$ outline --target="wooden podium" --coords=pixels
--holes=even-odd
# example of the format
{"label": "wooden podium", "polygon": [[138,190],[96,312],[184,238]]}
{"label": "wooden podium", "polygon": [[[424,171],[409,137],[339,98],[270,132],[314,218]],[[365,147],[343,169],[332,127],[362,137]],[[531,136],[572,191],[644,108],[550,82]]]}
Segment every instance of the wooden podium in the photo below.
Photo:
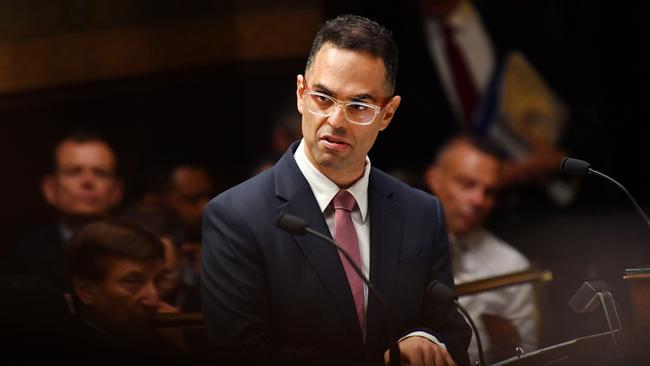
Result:
{"label": "wooden podium", "polygon": [[629,289],[631,300],[633,321],[629,331],[631,342],[631,352],[638,364],[643,364],[644,360],[650,362],[650,326],[650,268],[643,268],[639,269],[630,269],[626,270],[623,278]]}
{"label": "wooden podium", "polygon": [[643,334],[647,337],[648,333],[650,330],[650,273],[634,273],[635,271],[642,272],[642,270],[626,270],[626,274],[622,277],[629,286],[634,319],[632,333],[637,334]]}
{"label": "wooden podium", "polygon": [[[527,271],[516,272],[504,275],[466,283],[457,285],[456,290],[459,296],[468,295],[518,284],[533,282],[544,282],[552,280],[552,273],[546,270],[542,271],[532,269]],[[193,327],[200,327],[204,326],[202,313],[167,313],[167,314],[157,314],[155,323],[158,328]]]}
{"label": "wooden podium", "polygon": [[530,269],[525,271],[515,272],[507,274],[459,284],[455,286],[457,294],[460,296],[470,295],[482,292],[520,284],[546,282],[551,281],[553,277],[551,271],[545,270]]}

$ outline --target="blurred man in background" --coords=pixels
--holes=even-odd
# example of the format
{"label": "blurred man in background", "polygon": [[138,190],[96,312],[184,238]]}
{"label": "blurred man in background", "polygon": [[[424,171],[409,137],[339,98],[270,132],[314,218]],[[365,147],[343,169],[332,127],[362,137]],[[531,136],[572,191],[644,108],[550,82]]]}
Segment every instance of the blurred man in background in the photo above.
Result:
{"label": "blurred man in background", "polygon": [[163,241],[167,249],[167,276],[171,287],[163,291],[164,298],[172,305],[185,312],[200,312],[201,306],[199,285],[201,238],[201,226],[204,209],[215,190],[215,184],[208,168],[195,160],[184,156],[165,157],[153,164],[147,176],[141,199],[126,210],[122,216],[141,225],[157,234]]}
{"label": "blurred man in background", "polygon": [[182,360],[181,353],[159,335],[154,326],[154,320],[161,304],[159,285],[164,269],[164,246],[154,234],[134,224],[128,222],[103,220],[86,226],[75,235],[69,246],[69,268],[73,284],[73,301],[75,306],[77,322],[71,328],[70,347],[75,351],[75,360],[87,363],[112,361],[116,364],[175,364]]}
{"label": "blurred man in background", "polygon": [[[521,253],[486,230],[484,224],[496,202],[503,167],[499,152],[491,142],[471,137],[463,137],[452,138],[440,151],[434,163],[427,170],[425,180],[428,187],[441,201],[444,209],[447,229],[449,233],[453,275],[456,284],[477,280],[527,269],[530,263]],[[537,335],[536,312],[532,286],[528,284],[523,284],[460,298],[460,302],[468,311],[476,323],[487,355],[498,359],[505,352],[513,352],[515,345],[521,345],[525,352],[537,348]],[[514,328],[513,344],[506,344],[511,340],[499,339],[491,339],[487,323],[495,318],[490,316],[497,316],[510,322]],[[470,357],[474,360],[478,359],[476,340],[472,339],[470,347]]]}
{"label": "blurred man in background", "polygon": [[12,273],[38,275],[56,289],[66,293],[70,289],[70,279],[66,272],[65,245],[77,230],[89,223],[109,215],[122,200],[122,183],[117,174],[117,158],[112,148],[106,140],[98,134],[87,132],[80,132],[69,135],[56,144],[52,154],[50,172],[42,179],[41,188],[44,199],[54,210],[54,217],[51,224],[34,229],[30,234],[11,248],[5,269]]}

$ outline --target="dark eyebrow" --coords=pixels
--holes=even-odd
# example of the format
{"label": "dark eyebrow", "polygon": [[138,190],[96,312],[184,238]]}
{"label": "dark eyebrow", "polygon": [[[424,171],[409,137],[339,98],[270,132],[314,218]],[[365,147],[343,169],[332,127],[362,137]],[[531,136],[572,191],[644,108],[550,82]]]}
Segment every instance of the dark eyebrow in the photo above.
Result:
{"label": "dark eyebrow", "polygon": [[328,88],[323,85],[319,83],[316,83],[312,85],[312,90],[316,91],[332,96],[335,94],[328,89]]}
{"label": "dark eyebrow", "polygon": [[376,103],[376,98],[369,94],[361,94],[359,95],[354,96],[350,99],[353,101],[359,101],[370,100]]}
{"label": "dark eyebrow", "polygon": [[[376,102],[376,98],[369,94],[365,93],[366,94],[361,94],[353,96],[348,100],[354,101],[358,101],[362,102],[365,100],[370,100],[374,102]],[[336,98],[336,95],[326,87],[323,85],[319,83],[315,83],[312,88],[314,90],[332,96]]]}

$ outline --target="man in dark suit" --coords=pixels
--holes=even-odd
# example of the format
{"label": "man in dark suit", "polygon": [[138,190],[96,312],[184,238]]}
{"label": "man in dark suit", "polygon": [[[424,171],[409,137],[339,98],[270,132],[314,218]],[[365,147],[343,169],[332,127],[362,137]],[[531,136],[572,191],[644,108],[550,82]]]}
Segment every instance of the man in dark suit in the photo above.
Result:
{"label": "man in dark suit", "polygon": [[70,279],[66,271],[65,247],[68,241],[77,230],[87,224],[110,214],[111,210],[120,203],[122,196],[122,185],[117,173],[117,159],[113,150],[106,140],[99,135],[91,132],[77,132],[66,137],[57,143],[52,153],[50,170],[41,183],[42,193],[46,201],[54,210],[54,218],[50,224],[37,227],[11,248],[4,271],[16,274],[38,275],[56,289],[65,292],[70,291]]}
{"label": "man in dark suit", "polygon": [[435,279],[453,287],[448,246],[441,206],[434,197],[405,185],[371,166],[367,154],[381,131],[388,127],[402,98],[394,93],[397,62],[397,47],[389,32],[378,24],[362,17],[347,15],[328,21],[315,38],[304,75],[297,76],[297,105],[302,117],[303,140],[293,144],[274,167],[216,197],[206,208],[203,227],[202,282],[204,317],[218,349],[239,364],[298,365],[308,364],[377,363],[386,362],[390,339],[383,307],[368,290],[335,249],[316,238],[292,235],[274,226],[276,214],[283,212],[304,218],[314,230],[329,234],[350,252],[353,259],[369,277],[374,286],[388,302],[403,361],[412,365],[444,365],[467,364],[468,327],[455,311],[431,312],[424,304],[427,285]]}

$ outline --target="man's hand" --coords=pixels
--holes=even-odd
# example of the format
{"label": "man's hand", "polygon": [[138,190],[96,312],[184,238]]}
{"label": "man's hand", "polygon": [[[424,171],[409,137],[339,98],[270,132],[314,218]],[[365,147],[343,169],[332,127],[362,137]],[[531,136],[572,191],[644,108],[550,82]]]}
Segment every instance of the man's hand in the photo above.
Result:
{"label": "man's hand", "polygon": [[158,311],[159,314],[168,314],[181,313],[180,309],[168,303],[161,300],[159,304]]}
{"label": "man's hand", "polygon": [[[425,338],[417,336],[413,336],[404,339],[398,344],[399,346],[401,357],[401,365],[418,366],[456,366],[455,362],[452,359],[447,350]],[[389,351],[385,351],[384,357],[385,365],[389,365],[390,361],[389,356]]]}

